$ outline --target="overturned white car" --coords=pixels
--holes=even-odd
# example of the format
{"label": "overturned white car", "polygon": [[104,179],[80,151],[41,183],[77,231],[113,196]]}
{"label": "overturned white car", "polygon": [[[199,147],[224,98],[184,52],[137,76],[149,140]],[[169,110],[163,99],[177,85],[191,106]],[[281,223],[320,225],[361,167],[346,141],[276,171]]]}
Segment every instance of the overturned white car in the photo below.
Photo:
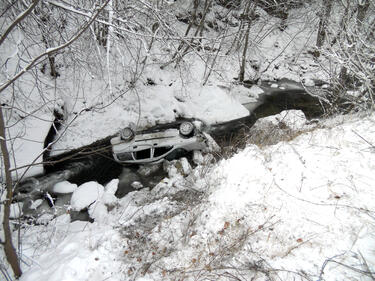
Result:
{"label": "overturned white car", "polygon": [[157,127],[151,130],[136,132],[131,128],[127,127],[121,130],[118,136],[111,139],[113,157],[117,162],[125,164],[135,164],[156,163],[160,162],[164,159],[170,160],[175,159],[190,151],[200,150],[206,152],[218,149],[217,145],[210,135],[200,131],[191,121],[185,121],[180,123],[175,123],[168,126]]}

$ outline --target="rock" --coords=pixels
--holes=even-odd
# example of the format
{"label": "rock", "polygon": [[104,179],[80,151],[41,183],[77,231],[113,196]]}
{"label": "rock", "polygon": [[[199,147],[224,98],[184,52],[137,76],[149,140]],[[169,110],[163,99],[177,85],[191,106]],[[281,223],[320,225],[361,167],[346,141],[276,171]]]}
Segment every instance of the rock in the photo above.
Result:
{"label": "rock", "polygon": [[88,207],[102,196],[104,192],[104,187],[96,182],[91,181],[83,184],[76,189],[73,193],[71,198],[71,202],[70,202],[72,210],[76,211],[80,211]]}
{"label": "rock", "polygon": [[313,80],[308,78],[304,78],[306,79],[303,79],[303,84],[308,87],[312,87],[316,85],[315,84]]}
{"label": "rock", "polygon": [[161,166],[160,162],[159,164],[152,164],[144,165],[140,166],[138,170],[136,171],[142,176],[149,176],[153,174],[158,171],[161,167]]}
{"label": "rock", "polygon": [[95,220],[93,221],[100,222],[105,222],[108,216],[108,210],[106,206],[101,202],[97,202],[89,207],[88,209],[88,213],[90,217],[91,218]]}
{"label": "rock", "polygon": [[114,195],[116,192],[118,188],[119,180],[120,179],[114,179],[112,180],[108,183],[107,184],[104,189],[105,189],[105,193],[112,194]]}
{"label": "rock", "polygon": [[48,224],[50,221],[54,219],[54,214],[48,213],[44,213],[46,214],[43,214],[39,217],[38,218],[36,221],[37,224]]}
{"label": "rock", "polygon": [[89,215],[87,210],[82,210],[84,211],[70,211],[70,214],[71,222],[78,221],[83,221],[87,222],[88,221],[92,222],[92,220]]}
{"label": "rock", "polygon": [[142,188],[143,188],[143,187],[142,183],[138,182],[139,181],[134,181],[131,185],[134,189],[138,190]]}
{"label": "rock", "polygon": [[179,174],[180,175],[185,176],[189,175],[192,170],[191,166],[187,159],[187,158],[184,157],[178,160],[169,161],[165,160],[163,163],[163,168],[168,174],[169,178],[171,178]]}
{"label": "rock", "polygon": [[32,210],[36,210],[43,202],[43,199],[38,199],[34,201],[32,201],[30,202],[30,206],[28,207]]}
{"label": "rock", "polygon": [[55,216],[58,216],[63,215],[68,213],[70,208],[71,195],[69,194],[61,194],[56,198],[54,206],[54,212]]}
{"label": "rock", "polygon": [[259,95],[264,93],[264,90],[259,87],[260,86],[254,85],[250,88],[249,94],[255,97],[258,97]]}
{"label": "rock", "polygon": [[73,184],[67,181],[57,182],[51,189],[51,192],[57,194],[67,194],[72,193],[77,189],[77,185],[75,184]]}
{"label": "rock", "polygon": [[194,151],[193,154],[193,162],[198,165],[201,164],[205,163],[204,162],[204,157],[201,151]]}
{"label": "rock", "polygon": [[10,209],[10,213],[9,218],[12,219],[18,219],[22,214],[23,203],[21,202],[17,202],[19,203],[15,203],[11,204]]}

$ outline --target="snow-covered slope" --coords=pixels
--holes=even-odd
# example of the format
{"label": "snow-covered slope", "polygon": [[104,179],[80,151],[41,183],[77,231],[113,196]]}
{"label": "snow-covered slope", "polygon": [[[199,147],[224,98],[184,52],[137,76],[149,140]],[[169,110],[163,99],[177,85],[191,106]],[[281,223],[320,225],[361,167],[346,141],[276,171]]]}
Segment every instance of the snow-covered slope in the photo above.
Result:
{"label": "snow-covered slope", "polygon": [[[374,172],[375,114],[365,116],[346,116],[327,121],[315,128],[304,127],[305,132],[296,134],[292,140],[261,148],[254,145],[249,145],[229,159],[213,163],[209,156],[197,158],[201,164],[186,176],[181,174],[176,163],[169,168],[170,177],[166,178],[151,190],[145,189],[133,192],[115,202],[111,199],[113,209],[107,213],[103,197],[96,200],[101,211],[96,214],[99,218],[94,223],[78,222],[70,223],[68,214],[58,217],[45,226],[34,226],[22,230],[22,255],[24,274],[21,281],[51,280],[207,280],[370,280],[375,270],[375,222],[374,218],[375,206]],[[113,192],[115,181],[103,189]]]}

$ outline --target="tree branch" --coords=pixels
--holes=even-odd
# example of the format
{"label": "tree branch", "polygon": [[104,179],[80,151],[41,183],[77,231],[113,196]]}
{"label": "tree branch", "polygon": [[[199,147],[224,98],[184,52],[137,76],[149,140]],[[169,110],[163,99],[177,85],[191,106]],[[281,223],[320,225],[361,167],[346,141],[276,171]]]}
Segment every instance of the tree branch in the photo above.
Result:
{"label": "tree branch", "polygon": [[13,83],[36,64],[44,57],[50,55],[59,51],[65,48],[70,45],[80,37],[87,29],[93,22],[96,18],[109,2],[111,0],[106,0],[105,2],[90,19],[70,40],[59,46],[52,48],[47,49],[45,52],[36,57],[24,68],[18,73],[6,82],[1,85],[0,88],[0,93]]}
{"label": "tree branch", "polygon": [[2,44],[9,34],[15,27],[18,23],[19,23],[28,15],[29,15],[38,3],[41,0],[33,0],[32,4],[23,12],[9,25],[4,34],[1,35],[0,40],[0,45]]}

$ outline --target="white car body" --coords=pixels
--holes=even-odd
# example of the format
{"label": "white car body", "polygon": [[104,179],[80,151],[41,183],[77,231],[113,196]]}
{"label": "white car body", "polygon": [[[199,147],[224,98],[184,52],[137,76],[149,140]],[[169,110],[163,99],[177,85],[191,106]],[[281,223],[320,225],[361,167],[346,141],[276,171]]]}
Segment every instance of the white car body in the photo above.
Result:
{"label": "white car body", "polygon": [[173,158],[173,153],[177,153],[181,151],[189,151],[200,150],[204,151],[209,150],[209,147],[212,142],[212,138],[208,135],[200,132],[196,130],[191,137],[187,137],[181,136],[178,129],[169,129],[159,132],[136,134],[132,140],[128,141],[123,140],[118,136],[111,139],[112,149],[114,159],[118,162],[126,164],[134,164],[157,163],[163,161],[163,159]]}

